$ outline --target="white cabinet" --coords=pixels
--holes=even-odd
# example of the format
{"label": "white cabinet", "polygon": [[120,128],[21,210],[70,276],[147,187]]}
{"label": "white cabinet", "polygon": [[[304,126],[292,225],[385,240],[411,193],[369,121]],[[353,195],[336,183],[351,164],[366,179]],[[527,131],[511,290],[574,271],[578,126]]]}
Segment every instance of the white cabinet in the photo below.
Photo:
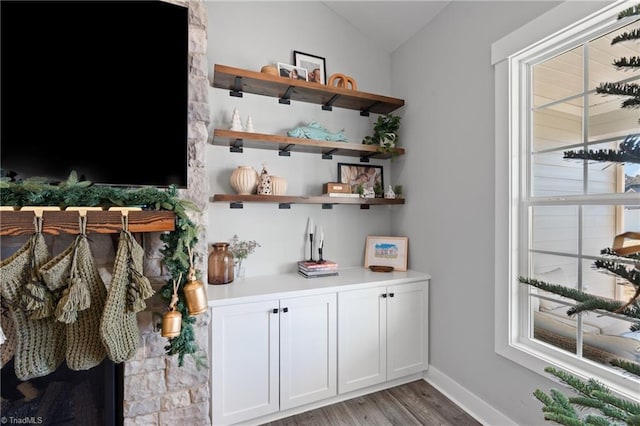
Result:
{"label": "white cabinet", "polygon": [[212,308],[212,388],[213,425],[233,424],[330,397],[336,394],[336,293],[286,298],[216,307]]}
{"label": "white cabinet", "polygon": [[428,369],[428,281],[418,282],[338,292],[338,392],[342,394]]}

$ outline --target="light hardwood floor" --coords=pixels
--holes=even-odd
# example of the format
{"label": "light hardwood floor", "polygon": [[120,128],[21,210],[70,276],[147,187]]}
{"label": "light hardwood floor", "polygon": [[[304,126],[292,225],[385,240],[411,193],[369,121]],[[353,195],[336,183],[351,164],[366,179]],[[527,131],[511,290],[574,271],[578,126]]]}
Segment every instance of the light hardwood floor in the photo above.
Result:
{"label": "light hardwood floor", "polygon": [[401,426],[426,425],[438,425],[473,426],[482,425],[423,379],[402,385],[313,410],[265,424],[263,426],[378,426],[390,425]]}

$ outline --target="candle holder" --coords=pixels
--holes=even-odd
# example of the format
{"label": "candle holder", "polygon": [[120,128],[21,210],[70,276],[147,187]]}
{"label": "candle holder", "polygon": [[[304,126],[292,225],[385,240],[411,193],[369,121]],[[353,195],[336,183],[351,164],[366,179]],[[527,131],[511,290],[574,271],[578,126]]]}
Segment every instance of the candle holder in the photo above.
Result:
{"label": "candle holder", "polygon": [[323,243],[318,249],[319,254],[319,258],[317,262],[315,263],[321,264],[325,263],[325,260],[323,258]]}
{"label": "candle holder", "polygon": [[313,253],[313,233],[309,233],[310,247],[310,257],[309,262],[314,262]]}

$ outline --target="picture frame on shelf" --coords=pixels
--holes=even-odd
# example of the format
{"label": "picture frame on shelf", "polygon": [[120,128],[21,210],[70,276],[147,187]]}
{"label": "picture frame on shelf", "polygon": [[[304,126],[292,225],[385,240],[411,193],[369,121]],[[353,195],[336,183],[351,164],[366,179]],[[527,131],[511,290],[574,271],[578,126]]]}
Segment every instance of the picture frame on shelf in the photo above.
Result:
{"label": "picture frame on shelf", "polygon": [[325,58],[318,56],[294,50],[294,63],[296,67],[304,68],[307,72],[308,77],[307,81],[327,85],[326,70],[326,62]]}
{"label": "picture frame on shelf", "polygon": [[278,74],[280,77],[294,79],[298,80],[307,81],[308,75],[307,69],[289,64],[278,62],[277,67]]}
{"label": "picture frame on shelf", "polygon": [[338,163],[338,180],[340,183],[349,184],[351,188],[351,193],[357,193],[358,186],[361,184],[364,190],[370,189],[375,191],[376,187],[381,191],[384,189],[383,166],[375,165],[369,165],[345,163]]}
{"label": "picture frame on shelf", "polygon": [[394,271],[407,271],[408,255],[408,237],[378,236],[366,236],[364,268],[369,268],[372,266],[392,266]]}

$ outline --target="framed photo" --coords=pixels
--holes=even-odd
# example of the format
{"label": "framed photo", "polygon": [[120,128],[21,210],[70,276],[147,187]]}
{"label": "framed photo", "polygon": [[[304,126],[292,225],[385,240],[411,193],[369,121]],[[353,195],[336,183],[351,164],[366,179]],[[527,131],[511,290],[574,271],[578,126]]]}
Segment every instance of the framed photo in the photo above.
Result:
{"label": "framed photo", "polygon": [[358,185],[362,185],[365,190],[369,189],[374,190],[377,184],[379,185],[379,189],[383,191],[384,189],[383,172],[383,167],[376,165],[370,165],[343,163],[338,163],[338,181],[350,185],[352,193],[356,193]]}
{"label": "framed photo", "polygon": [[326,65],[325,58],[305,53],[298,51],[294,51],[294,62],[296,66],[306,69],[308,74],[308,81],[323,84],[327,84],[326,71]]}
{"label": "framed photo", "polygon": [[365,251],[365,268],[372,266],[392,266],[395,271],[407,271],[408,249],[408,237],[372,236],[367,236]]}
{"label": "framed photo", "polygon": [[277,65],[278,75],[281,77],[300,80],[307,81],[308,73],[306,69],[304,68],[288,64],[278,62]]}

